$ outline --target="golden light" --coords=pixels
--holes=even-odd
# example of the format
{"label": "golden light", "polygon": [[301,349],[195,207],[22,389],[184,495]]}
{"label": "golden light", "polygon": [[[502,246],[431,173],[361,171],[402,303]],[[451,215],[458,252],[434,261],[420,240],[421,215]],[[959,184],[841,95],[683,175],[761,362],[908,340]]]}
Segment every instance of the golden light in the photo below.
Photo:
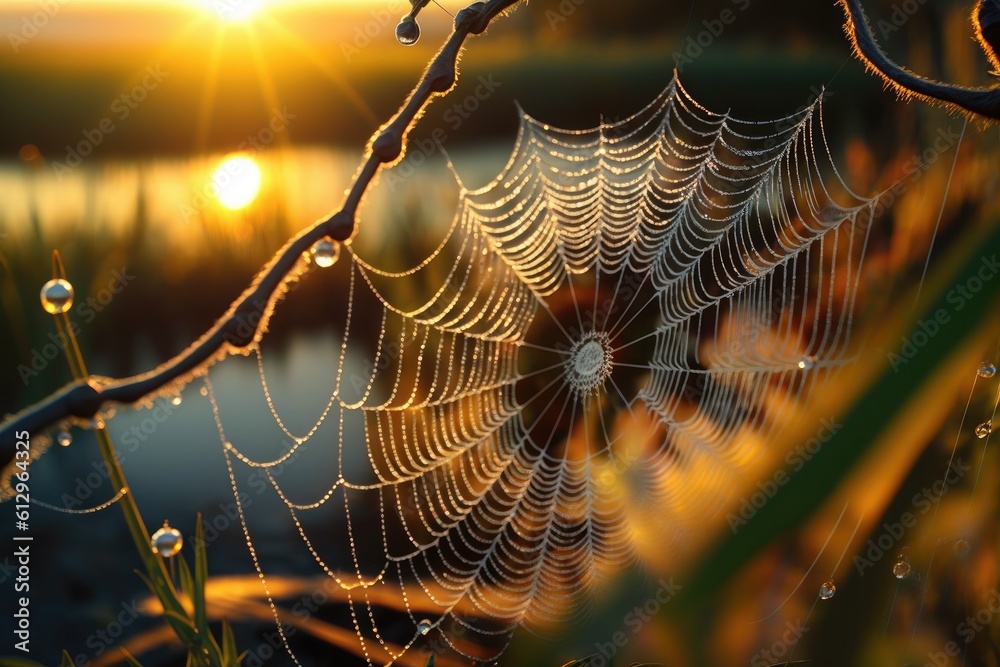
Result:
{"label": "golden light", "polygon": [[262,173],[255,161],[250,157],[240,154],[226,157],[214,171],[211,180],[216,192],[216,198],[223,207],[232,210],[243,209],[255,200],[259,193],[262,180]]}
{"label": "golden light", "polygon": [[229,22],[243,22],[247,21],[257,14],[265,4],[265,0],[199,0],[199,4],[215,14],[221,20]]}

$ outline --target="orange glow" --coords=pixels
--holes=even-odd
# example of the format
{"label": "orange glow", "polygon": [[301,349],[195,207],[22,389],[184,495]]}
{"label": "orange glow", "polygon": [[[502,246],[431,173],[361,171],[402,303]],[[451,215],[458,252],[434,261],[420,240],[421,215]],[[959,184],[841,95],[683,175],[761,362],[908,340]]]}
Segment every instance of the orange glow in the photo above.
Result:
{"label": "orange glow", "polygon": [[263,0],[198,0],[199,4],[205,9],[213,14],[221,20],[226,22],[241,23],[249,21],[263,9],[267,3]]}
{"label": "orange glow", "polygon": [[216,192],[216,198],[223,207],[232,210],[239,210],[247,207],[256,199],[259,193],[262,180],[261,170],[253,159],[244,155],[232,155],[223,160],[213,173],[211,180]]}

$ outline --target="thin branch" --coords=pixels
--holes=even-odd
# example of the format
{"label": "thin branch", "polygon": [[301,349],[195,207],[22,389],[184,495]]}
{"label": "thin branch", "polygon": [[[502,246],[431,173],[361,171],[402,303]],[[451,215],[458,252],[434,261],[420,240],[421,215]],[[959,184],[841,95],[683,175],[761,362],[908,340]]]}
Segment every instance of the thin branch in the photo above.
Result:
{"label": "thin branch", "polygon": [[[920,76],[891,60],[879,46],[859,0],[838,0],[846,14],[845,31],[850,39],[856,56],[884,80],[887,85],[903,98],[915,97],[929,103],[943,106],[954,111],[959,111],[981,122],[992,122],[1000,120],[1000,85],[980,88],[964,87],[941,82]],[[1000,0],[979,0],[972,16],[976,37],[994,67],[1000,70],[1000,63],[997,59],[998,33],[1000,29]]]}
{"label": "thin branch", "polygon": [[[350,239],[356,231],[356,213],[364,194],[381,168],[396,162],[404,156],[407,133],[433,97],[445,94],[454,87],[458,75],[457,59],[466,38],[483,33],[492,20],[523,0],[490,0],[471,4],[457,14],[451,35],[429,64],[418,83],[395,116],[376,133],[368,145],[365,158],[341,209],[326,219],[319,221],[290,240],[259,273],[251,284],[210,329],[184,351],[152,371],[128,378],[72,383],[7,420],[0,427],[0,468],[6,467],[14,457],[16,440],[26,433],[35,434],[67,418],[92,419],[107,403],[130,404],[140,401],[170,387],[198,369],[235,351],[244,350],[262,335],[277,299],[282,295],[286,281],[300,261],[301,255],[326,236],[340,243]],[[0,481],[0,491],[8,484],[6,474]]]}

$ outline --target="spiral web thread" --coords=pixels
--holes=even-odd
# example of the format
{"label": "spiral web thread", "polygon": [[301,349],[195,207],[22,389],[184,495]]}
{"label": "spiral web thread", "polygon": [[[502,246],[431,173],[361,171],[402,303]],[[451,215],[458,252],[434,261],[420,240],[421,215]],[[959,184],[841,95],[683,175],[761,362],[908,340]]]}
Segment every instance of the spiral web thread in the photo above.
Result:
{"label": "spiral web thread", "polygon": [[[516,147],[501,175],[480,190],[463,189],[459,210],[438,248],[405,272],[385,271],[361,258],[349,244],[335,268],[346,297],[333,390],[311,429],[290,431],[271,397],[261,347],[255,347],[265,399],[287,443],[273,458],[257,458],[225,432],[226,412],[209,391],[247,541],[262,580],[266,580],[240,498],[239,465],[263,470],[316,563],[346,594],[360,654],[371,664],[392,662],[427,634],[471,658],[487,660],[500,654],[517,625],[542,629],[586,609],[587,592],[634,561],[685,537],[728,500],[727,486],[793,418],[811,388],[846,360],[849,329],[873,202],[853,195],[836,172],[822,129],[820,102],[776,122],[748,122],[704,109],[674,80],[652,104],[632,117],[585,131],[561,131],[523,115]],[[311,495],[271,473],[276,466],[298,466],[309,448],[332,451],[328,489]],[[338,518],[323,525],[324,536],[350,555],[321,554],[305,518],[316,510]],[[403,601],[404,613],[382,609],[387,595]]]}

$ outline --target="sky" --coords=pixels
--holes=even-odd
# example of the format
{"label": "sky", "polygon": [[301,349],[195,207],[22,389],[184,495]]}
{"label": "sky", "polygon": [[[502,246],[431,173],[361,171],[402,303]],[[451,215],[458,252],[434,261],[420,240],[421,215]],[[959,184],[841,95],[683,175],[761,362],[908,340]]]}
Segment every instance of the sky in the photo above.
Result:
{"label": "sky", "polygon": [[[16,55],[41,51],[50,46],[89,44],[102,48],[126,44],[158,41],[172,37],[180,30],[196,27],[250,27],[277,20],[307,39],[342,39],[337,30],[376,20],[381,25],[395,25],[410,9],[409,0],[387,0],[376,2],[361,0],[0,0],[0,44]],[[451,21],[450,16],[437,7],[423,11],[420,17],[425,21]],[[443,0],[440,4],[453,14],[464,4],[459,0]]]}

